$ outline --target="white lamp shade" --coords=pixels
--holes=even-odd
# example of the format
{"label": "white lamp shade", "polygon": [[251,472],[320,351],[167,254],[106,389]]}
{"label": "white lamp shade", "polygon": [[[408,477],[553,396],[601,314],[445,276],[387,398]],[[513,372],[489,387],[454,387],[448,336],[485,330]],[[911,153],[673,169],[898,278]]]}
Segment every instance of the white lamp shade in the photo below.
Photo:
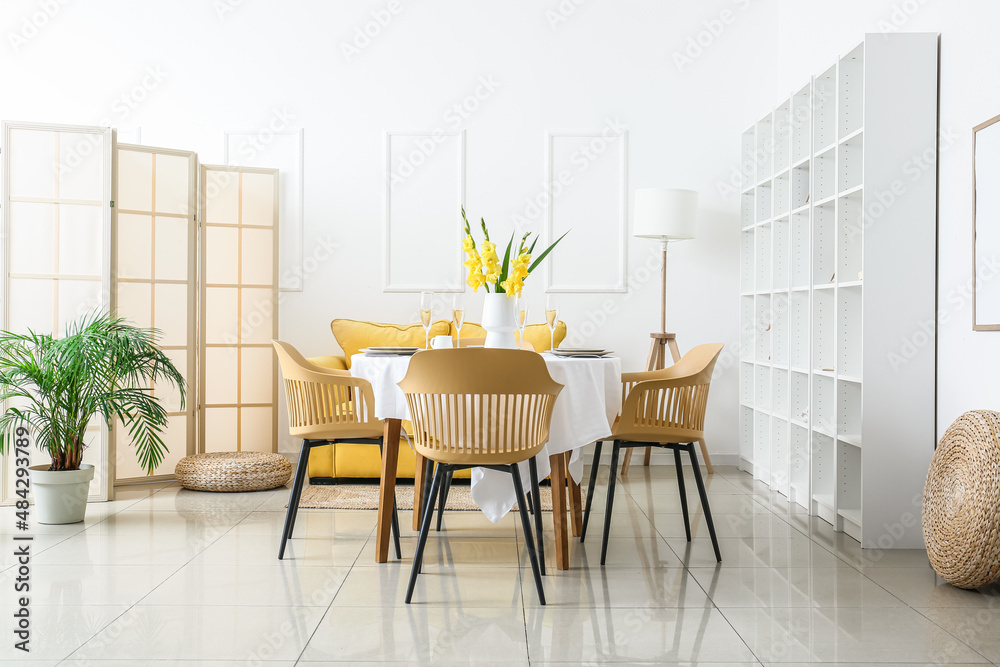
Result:
{"label": "white lamp shade", "polygon": [[637,237],[655,238],[667,241],[671,240],[692,239],[696,234],[698,206],[698,192],[693,190],[666,188],[645,188],[635,190],[633,225],[633,235]]}

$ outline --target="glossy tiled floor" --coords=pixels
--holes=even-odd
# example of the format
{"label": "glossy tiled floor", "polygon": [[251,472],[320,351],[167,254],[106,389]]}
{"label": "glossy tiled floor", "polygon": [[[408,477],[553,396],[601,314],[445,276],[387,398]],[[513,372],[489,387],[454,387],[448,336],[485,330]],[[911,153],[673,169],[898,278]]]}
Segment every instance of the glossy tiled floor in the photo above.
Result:
{"label": "glossy tiled floor", "polygon": [[[694,541],[685,542],[673,469],[634,467],[617,492],[607,567],[599,567],[602,513],[593,514],[588,543],[571,542],[571,570],[557,573],[552,562],[553,544],[547,543],[546,607],[540,607],[526,562],[521,531],[512,515],[493,526],[478,512],[446,514],[445,531],[431,537],[413,605],[402,603],[416,539],[404,527],[403,562],[373,563],[374,512],[303,510],[285,562],[275,559],[288,489],[248,494],[205,494],[164,485],[123,488],[114,503],[90,505],[85,524],[36,528],[31,573],[32,654],[12,650],[12,614],[15,608],[11,509],[1,511],[0,588],[0,663],[51,665],[267,665],[351,664],[440,665],[476,663],[518,665],[618,663],[779,664],[988,664],[1000,661],[1000,600],[995,589],[975,593],[954,589],[935,577],[923,552],[862,552],[857,543],[793,508],[734,468],[722,468],[708,481],[724,562],[716,565],[701,515],[694,519]],[[604,507],[606,485],[600,485],[594,509]]]}

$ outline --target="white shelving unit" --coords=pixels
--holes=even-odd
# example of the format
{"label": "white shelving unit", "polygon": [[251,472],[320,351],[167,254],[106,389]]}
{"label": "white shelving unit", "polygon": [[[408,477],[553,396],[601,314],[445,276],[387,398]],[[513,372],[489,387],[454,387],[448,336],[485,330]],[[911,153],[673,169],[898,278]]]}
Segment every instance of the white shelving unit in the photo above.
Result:
{"label": "white shelving unit", "polygon": [[750,127],[742,137],[741,285],[740,448],[742,468],[869,548],[921,548],[920,497],[935,442],[935,344],[936,164],[931,159],[918,175],[909,160],[937,150],[938,34],[899,33],[872,35]]}

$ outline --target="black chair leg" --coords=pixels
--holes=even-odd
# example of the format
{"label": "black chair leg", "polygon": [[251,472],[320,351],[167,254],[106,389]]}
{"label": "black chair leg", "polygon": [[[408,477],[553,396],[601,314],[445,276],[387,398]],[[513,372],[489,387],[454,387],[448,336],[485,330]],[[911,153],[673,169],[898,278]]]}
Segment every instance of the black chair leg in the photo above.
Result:
{"label": "black chair leg", "polygon": [[279,560],[283,559],[286,543],[291,537],[294,526],[298,506],[307,469],[309,452],[311,448],[310,440],[303,440],[291,491],[280,543],[278,556]]}
{"label": "black chair leg", "polygon": [[600,456],[602,449],[602,441],[595,442],[595,450],[589,482],[588,494],[584,514],[581,532],[580,542],[583,543],[586,535],[592,505],[595,493],[597,476]]}
{"label": "black chair leg", "polygon": [[[541,503],[539,502],[534,505],[533,515],[535,526],[535,538],[540,567],[540,571],[543,576],[546,574],[545,569],[542,518]],[[529,467],[529,472],[530,494],[531,498],[540,498],[538,477],[536,460],[534,456],[528,461]]]}
{"label": "black chair leg", "polygon": [[695,443],[689,443],[687,447],[691,460],[694,471],[694,476],[698,489],[702,506],[705,514],[706,522],[712,541],[715,554],[718,562],[722,561],[721,555],[715,530],[707,495],[701,473],[697,455],[695,449]]}
{"label": "black chair leg", "polygon": [[427,504],[425,506],[417,545],[405,600],[408,605],[411,601],[417,577],[421,568],[425,545],[430,529],[434,514],[434,504],[445,474],[445,464],[438,464],[434,477]]}
{"label": "black chair leg", "polygon": [[[541,606],[546,604],[537,554],[532,536],[531,529],[526,512],[522,511],[517,514],[519,514],[525,536],[525,540],[528,550],[530,562],[537,591]],[[516,463],[510,465],[510,470],[512,475],[517,499],[520,504],[526,502],[518,465]]]}
{"label": "black chair leg", "polygon": [[685,484],[682,467],[682,460],[679,448],[673,448],[674,457],[680,497],[682,512],[687,541],[691,542],[691,535],[690,524],[686,494]]}
{"label": "black chair leg", "polygon": [[397,507],[396,503],[394,498],[392,512],[391,527],[393,535],[395,549],[397,560],[401,560],[400,532]]}
{"label": "black chair leg", "polygon": [[615,440],[613,446],[611,460],[610,476],[609,479],[605,521],[602,546],[601,561],[602,566],[605,564],[613,510],[614,497],[616,485],[616,478],[618,470],[618,460],[621,447],[620,441]]}
{"label": "black chair leg", "polygon": [[449,471],[441,487],[440,492],[439,505],[436,526],[437,531],[441,530],[443,515],[450,490],[454,473],[453,471]]}

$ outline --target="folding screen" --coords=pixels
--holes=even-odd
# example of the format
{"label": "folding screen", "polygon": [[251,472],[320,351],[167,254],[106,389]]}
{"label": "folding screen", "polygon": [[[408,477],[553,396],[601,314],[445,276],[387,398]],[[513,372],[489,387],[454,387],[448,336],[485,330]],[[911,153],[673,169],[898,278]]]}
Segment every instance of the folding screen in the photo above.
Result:
{"label": "folding screen", "polygon": [[[176,389],[165,390],[161,397],[169,414],[169,425],[162,435],[169,452],[151,478],[139,464],[127,429],[116,429],[115,438],[116,483],[148,481],[172,476],[178,460],[196,451],[195,425],[197,373],[197,230],[195,216],[197,205],[197,157],[193,152],[124,144],[117,144],[115,166],[116,200],[113,245],[113,304],[118,314],[143,327],[154,327],[162,332],[158,343],[188,381],[186,404],[182,410]],[[160,390],[154,385],[153,394],[159,396]]]}
{"label": "folding screen", "polygon": [[[0,329],[61,335],[67,324],[96,309],[108,309],[111,283],[110,268],[113,134],[111,128],[3,122],[3,170],[4,174],[2,275]],[[112,476],[109,467],[109,435],[102,423],[89,424],[84,462],[95,465],[95,477],[90,487],[90,500],[108,500],[112,494]],[[3,457],[2,500],[11,500],[13,473],[12,457]],[[32,465],[49,462],[46,456],[32,447]]]}
{"label": "folding screen", "polygon": [[199,438],[201,451],[277,451],[277,364],[270,341],[278,336],[277,306],[278,274],[278,169],[201,165],[201,343],[203,355],[200,372],[202,390]]}

